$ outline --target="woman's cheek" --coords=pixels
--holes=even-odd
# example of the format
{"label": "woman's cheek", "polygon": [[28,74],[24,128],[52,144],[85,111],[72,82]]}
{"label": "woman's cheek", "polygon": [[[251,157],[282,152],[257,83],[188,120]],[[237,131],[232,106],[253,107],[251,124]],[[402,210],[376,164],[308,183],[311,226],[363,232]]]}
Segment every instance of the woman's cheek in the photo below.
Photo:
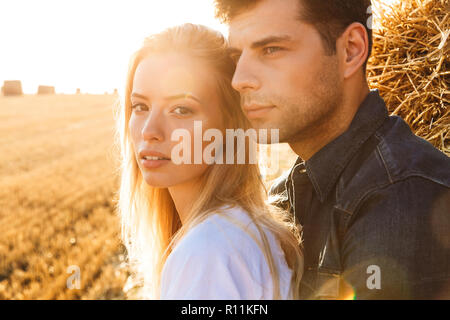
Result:
{"label": "woman's cheek", "polygon": [[132,116],[128,124],[129,132],[133,146],[135,146],[137,141],[136,142],[137,136],[136,131],[137,133],[136,123],[135,118],[134,120]]}

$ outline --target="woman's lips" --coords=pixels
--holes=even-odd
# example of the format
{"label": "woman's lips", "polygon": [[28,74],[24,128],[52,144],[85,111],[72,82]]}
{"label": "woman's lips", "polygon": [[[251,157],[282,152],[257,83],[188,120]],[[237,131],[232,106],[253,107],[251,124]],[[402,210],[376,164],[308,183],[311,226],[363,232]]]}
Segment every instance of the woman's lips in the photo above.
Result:
{"label": "woman's lips", "polygon": [[141,159],[141,163],[143,167],[149,169],[153,169],[158,168],[167,164],[172,161],[170,160],[151,160]]}

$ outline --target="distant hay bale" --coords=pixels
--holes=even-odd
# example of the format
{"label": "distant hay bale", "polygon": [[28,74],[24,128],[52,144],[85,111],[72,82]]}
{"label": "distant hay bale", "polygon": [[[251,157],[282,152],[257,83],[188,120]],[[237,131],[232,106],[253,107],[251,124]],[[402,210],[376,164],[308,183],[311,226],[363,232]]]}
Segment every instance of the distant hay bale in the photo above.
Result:
{"label": "distant hay bale", "polygon": [[55,94],[55,87],[53,86],[45,86],[41,85],[38,87],[38,91],[37,94]]}
{"label": "distant hay bale", "polygon": [[375,21],[374,38],[373,54],[368,63],[368,76],[370,87],[379,89],[381,95],[385,100],[391,114],[400,116],[408,123],[415,134],[425,139],[450,156],[450,142],[449,75],[450,53],[449,46],[450,22],[449,18],[450,6],[448,0],[415,0],[399,1],[388,7],[379,0],[374,0]]}
{"label": "distant hay bale", "polygon": [[23,93],[22,88],[21,81],[17,80],[11,80],[7,81],[4,81],[4,84],[2,88],[2,93],[6,96],[18,95],[22,95]]}

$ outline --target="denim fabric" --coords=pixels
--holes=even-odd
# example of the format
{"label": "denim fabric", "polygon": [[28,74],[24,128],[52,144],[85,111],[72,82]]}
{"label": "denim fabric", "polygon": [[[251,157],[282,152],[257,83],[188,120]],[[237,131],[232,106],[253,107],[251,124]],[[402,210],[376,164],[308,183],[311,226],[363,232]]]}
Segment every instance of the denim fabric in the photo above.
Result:
{"label": "denim fabric", "polygon": [[291,170],[277,180],[271,187],[270,194],[282,195],[278,205],[290,211],[302,228],[305,268],[302,280],[301,297],[305,299],[450,299],[450,158],[435,148],[425,140],[414,135],[407,124],[398,116],[389,116],[385,103],[376,90],[372,90],[362,104],[348,130],[324,147],[306,162],[299,158]]}

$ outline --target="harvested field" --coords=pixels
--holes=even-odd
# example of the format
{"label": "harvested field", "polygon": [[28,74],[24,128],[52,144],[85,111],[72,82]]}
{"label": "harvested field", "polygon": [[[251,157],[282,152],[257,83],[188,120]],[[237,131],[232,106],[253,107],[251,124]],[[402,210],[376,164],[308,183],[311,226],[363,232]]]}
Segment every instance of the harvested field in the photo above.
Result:
{"label": "harvested field", "polygon": [[[114,168],[112,143],[113,123],[111,106],[116,96],[88,96],[55,95],[49,96],[0,97],[0,299],[124,299],[122,288],[128,275],[123,263],[126,254],[119,241],[119,225],[113,209],[113,200],[118,181]],[[79,267],[79,289],[71,289],[68,280],[77,275],[72,271],[71,266]]]}

